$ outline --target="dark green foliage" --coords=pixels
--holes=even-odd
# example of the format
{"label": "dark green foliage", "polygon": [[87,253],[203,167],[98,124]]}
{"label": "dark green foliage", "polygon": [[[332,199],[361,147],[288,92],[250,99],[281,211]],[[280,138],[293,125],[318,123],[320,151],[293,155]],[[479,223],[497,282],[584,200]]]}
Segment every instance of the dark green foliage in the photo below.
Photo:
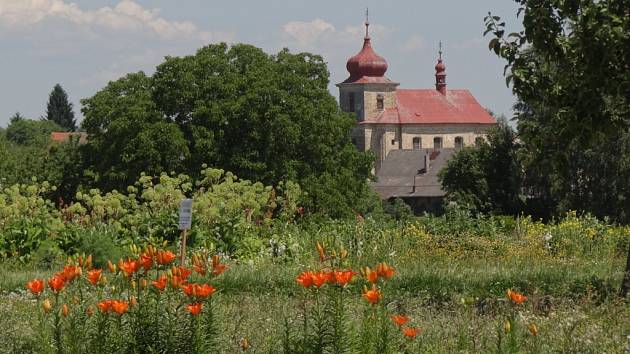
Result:
{"label": "dark green foliage", "polygon": [[292,54],[285,50],[270,56],[254,46],[217,44],[202,48],[193,56],[168,58],[158,67],[153,77],[148,77],[142,73],[132,74],[110,84],[91,98],[82,101],[85,118],[83,126],[90,134],[90,155],[98,157],[89,162],[100,184],[108,188],[124,188],[142,173],[157,174],[163,171],[185,171],[195,177],[203,163],[233,172],[239,177],[274,185],[282,180],[298,182],[308,194],[307,205],[311,210],[338,217],[351,216],[374,208],[376,199],[368,191],[367,181],[370,174],[372,157],[358,152],[351,143],[349,133],[354,123],[353,119],[340,111],[335,100],[327,90],[329,74],[321,56],[306,53]]}
{"label": "dark green foliage", "polygon": [[15,118],[17,114],[12,119],[6,130],[5,135],[7,140],[13,143],[24,146],[35,146],[42,147],[47,145],[50,140],[50,135],[52,132],[61,130],[61,127],[52,121],[42,120],[33,120],[21,118]]}
{"label": "dark green foliage", "polygon": [[76,122],[73,110],[73,104],[69,102],[67,94],[60,84],[56,84],[50,94],[45,117],[48,120],[54,122],[67,131],[76,131]]}
{"label": "dark green foliage", "polygon": [[519,145],[516,141],[516,134],[504,119],[498,119],[498,125],[491,130],[487,137],[488,141],[480,146],[465,148],[456,154],[439,174],[440,181],[449,194],[448,199],[478,212],[513,215],[519,213],[523,207],[521,192],[522,176],[522,167],[517,155]]}

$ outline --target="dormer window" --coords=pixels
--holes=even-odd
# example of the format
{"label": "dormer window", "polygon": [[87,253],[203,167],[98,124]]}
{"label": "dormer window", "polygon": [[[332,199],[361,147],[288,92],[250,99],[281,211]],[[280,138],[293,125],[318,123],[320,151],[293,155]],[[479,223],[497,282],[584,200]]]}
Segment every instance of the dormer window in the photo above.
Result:
{"label": "dormer window", "polygon": [[383,110],[384,108],[384,95],[381,93],[380,92],[377,96],[377,110]]}

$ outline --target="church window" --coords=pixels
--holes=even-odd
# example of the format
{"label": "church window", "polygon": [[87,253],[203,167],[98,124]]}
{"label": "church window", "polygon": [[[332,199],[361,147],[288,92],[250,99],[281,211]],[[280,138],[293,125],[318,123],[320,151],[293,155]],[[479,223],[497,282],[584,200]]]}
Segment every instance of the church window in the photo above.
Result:
{"label": "church window", "polygon": [[396,140],[394,139],[391,140],[391,145],[395,145],[396,144]]}
{"label": "church window", "polygon": [[384,95],[381,93],[380,92],[377,96],[377,109],[379,110],[383,110],[384,108]]}
{"label": "church window", "polygon": [[421,141],[419,137],[414,137],[413,140],[413,149],[415,150],[419,150],[421,147]]}
{"label": "church window", "polygon": [[459,136],[457,137],[455,137],[455,142],[454,140],[455,147],[456,149],[460,149],[463,148],[464,144],[463,141],[463,137]]}
{"label": "church window", "polygon": [[349,100],[348,98],[349,106],[349,112],[355,112],[355,94],[354,92],[350,92],[349,95]]}
{"label": "church window", "polygon": [[434,149],[441,149],[442,147],[442,138],[440,137],[435,137],[434,140]]}

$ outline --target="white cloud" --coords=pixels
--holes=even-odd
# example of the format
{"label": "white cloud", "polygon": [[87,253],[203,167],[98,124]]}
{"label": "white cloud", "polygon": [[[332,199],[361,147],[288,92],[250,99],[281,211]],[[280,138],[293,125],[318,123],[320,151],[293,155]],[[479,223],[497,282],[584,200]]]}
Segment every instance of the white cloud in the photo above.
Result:
{"label": "white cloud", "polygon": [[[316,19],[310,22],[298,21],[293,21],[289,22],[283,26],[283,32],[285,39],[285,45],[295,45],[302,49],[322,49],[322,47],[332,47],[341,45],[352,44],[360,45],[361,39],[365,33],[365,29],[364,25],[352,26],[347,26],[343,29],[339,30],[332,24],[321,19]],[[393,30],[381,25],[370,25],[370,36],[377,39],[387,37]]]}
{"label": "white cloud", "polygon": [[427,46],[426,41],[422,36],[418,35],[413,35],[403,46],[403,51],[410,52],[415,52],[426,48]]}
{"label": "white cloud", "polygon": [[90,28],[103,28],[118,31],[136,32],[141,31],[152,33],[163,39],[192,38],[203,41],[231,40],[232,34],[219,32],[211,32],[200,30],[194,23],[187,21],[170,21],[160,16],[160,9],[148,9],[131,0],[122,0],[114,7],[104,7],[93,10],[83,10],[77,4],[67,2],[63,0],[0,0],[0,25],[9,29],[25,29],[48,20],[59,20]]}

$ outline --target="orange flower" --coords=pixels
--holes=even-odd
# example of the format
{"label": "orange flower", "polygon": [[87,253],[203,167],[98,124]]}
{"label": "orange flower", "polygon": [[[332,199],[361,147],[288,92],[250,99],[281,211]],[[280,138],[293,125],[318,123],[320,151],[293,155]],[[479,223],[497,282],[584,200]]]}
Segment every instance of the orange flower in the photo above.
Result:
{"label": "orange flower", "polygon": [[194,264],[193,267],[194,271],[203,276],[205,276],[207,271],[205,267],[206,266],[204,266],[200,264]]}
{"label": "orange flower", "polygon": [[379,264],[378,264],[376,268],[376,271],[379,277],[384,277],[382,278],[388,279],[392,277],[395,271],[395,269],[391,267],[390,267],[387,263],[383,262]]}
{"label": "orange flower", "polygon": [[411,327],[407,327],[407,328],[402,329],[404,335],[408,338],[414,338],[418,335],[417,334],[421,333],[422,329],[420,328]]}
{"label": "orange flower", "polygon": [[158,250],[156,259],[158,264],[162,265],[166,265],[171,263],[176,257],[174,253],[170,251],[159,251]]}
{"label": "orange flower", "polygon": [[218,255],[214,255],[212,259],[212,265],[213,269],[212,273],[215,275],[219,275],[223,273],[228,267],[227,265],[220,263],[220,258]]}
{"label": "orange flower", "polygon": [[140,257],[139,261],[142,268],[146,271],[147,271],[152,268],[153,262],[153,258],[149,255],[150,254],[144,253],[140,255]]}
{"label": "orange flower", "polygon": [[368,302],[374,305],[375,304],[379,302],[382,297],[381,293],[375,285],[373,284],[371,289],[369,291],[366,286],[365,288],[364,286],[363,296]]}
{"label": "orange flower", "polygon": [[63,317],[67,317],[69,312],[69,308],[67,304],[63,304],[61,314],[62,312]]}
{"label": "orange flower", "polygon": [[511,290],[512,289],[508,289],[507,291],[507,295],[508,297],[513,303],[518,305],[526,301],[527,301],[527,296]]}
{"label": "orange flower", "polygon": [[119,315],[121,315],[128,311],[129,303],[125,301],[120,301],[116,300],[111,303],[111,308],[113,311]]}
{"label": "orange flower", "polygon": [[178,288],[186,283],[185,279],[179,276],[173,275],[170,279],[170,283],[173,289],[174,287],[174,289]]}
{"label": "orange flower", "polygon": [[342,271],[335,271],[334,274],[335,282],[339,285],[344,286],[350,282],[354,276],[356,274],[351,270],[346,270]]}
{"label": "orange flower", "polygon": [[47,313],[51,311],[52,307],[52,305],[49,299],[45,299],[42,303],[42,307],[45,313]]}
{"label": "orange flower", "polygon": [[106,313],[112,309],[112,306],[114,301],[112,300],[103,300],[97,304],[97,307],[102,311],[100,312]]}
{"label": "orange flower", "polygon": [[191,314],[196,316],[197,315],[200,313],[203,307],[203,304],[201,303],[192,303],[194,304],[187,305],[187,309]]}
{"label": "orange flower", "polygon": [[56,293],[62,290],[65,286],[65,279],[63,276],[59,275],[55,275],[50,279],[48,280],[48,284],[51,289]]}
{"label": "orange flower", "polygon": [[327,283],[335,283],[335,276],[334,271],[324,271],[322,272],[325,278]]}
{"label": "orange flower", "polygon": [[87,276],[88,280],[92,285],[96,286],[100,280],[101,279],[102,271],[101,269],[95,269],[88,271]]}
{"label": "orange flower", "polygon": [[406,324],[409,320],[409,317],[402,315],[394,315],[396,316],[392,316],[392,320],[397,326],[401,327]]}
{"label": "orange flower", "polygon": [[313,284],[313,276],[312,278],[313,273],[309,271],[305,271],[307,272],[302,272],[296,279],[297,283],[298,283],[304,287],[307,288],[311,287]]}
{"label": "orange flower", "polygon": [[44,281],[45,280],[37,279],[33,279],[27,283],[26,288],[30,290],[34,295],[37,295],[43,291],[45,286]]}
{"label": "orange flower", "polygon": [[120,262],[120,267],[124,272],[126,276],[130,276],[137,272],[138,271],[140,267],[140,263],[136,260],[128,260],[121,263]]}
{"label": "orange flower", "polygon": [[316,288],[320,288],[321,286],[327,282],[328,278],[325,272],[320,271],[320,272],[315,273],[311,273],[312,283]]}
{"label": "orange flower", "polygon": [[375,271],[374,271],[368,267],[365,267],[363,271],[365,279],[374,284],[378,281],[378,273]]}
{"label": "orange flower", "polygon": [[316,245],[316,248],[319,255],[320,261],[323,262],[326,260],[325,250],[323,246],[318,241]]}
{"label": "orange flower", "polygon": [[74,280],[74,279],[82,274],[82,268],[77,266],[69,265],[64,267],[63,271],[59,273],[57,273],[57,275],[62,276],[66,282],[70,282]]}
{"label": "orange flower", "polygon": [[192,270],[189,269],[181,266],[177,267],[173,266],[172,268],[172,272],[173,276],[177,276],[183,278],[181,279],[185,279],[187,278],[192,274]]}
{"label": "orange flower", "polygon": [[185,285],[180,285],[180,286],[183,291],[185,295],[190,296],[196,296],[196,291],[195,284],[187,284]]}
{"label": "orange flower", "polygon": [[212,285],[206,284],[200,285],[196,284],[198,285],[195,285],[196,289],[196,296],[200,298],[206,298],[212,295],[216,290]]}
{"label": "orange flower", "polygon": [[164,275],[161,275],[157,280],[152,282],[152,283],[154,286],[156,288],[161,291],[163,291],[165,288],[168,282],[168,278]]}

